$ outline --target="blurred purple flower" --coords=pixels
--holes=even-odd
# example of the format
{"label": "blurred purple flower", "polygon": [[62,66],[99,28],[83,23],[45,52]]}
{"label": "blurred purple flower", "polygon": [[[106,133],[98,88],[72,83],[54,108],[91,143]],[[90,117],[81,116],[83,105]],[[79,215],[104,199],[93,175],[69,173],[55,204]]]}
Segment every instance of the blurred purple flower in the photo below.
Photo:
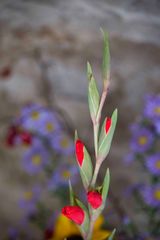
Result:
{"label": "blurred purple flower", "polygon": [[142,153],[146,151],[150,148],[152,144],[154,139],[153,136],[152,132],[146,128],[141,126],[137,124],[133,124],[135,125],[132,125],[131,130],[132,134],[132,138],[130,144],[131,150],[138,153]]}
{"label": "blurred purple flower", "polygon": [[[37,138],[37,142],[35,140],[35,144],[28,149],[24,152],[22,160],[22,166],[24,170],[28,173],[33,174],[41,172],[44,168],[49,162],[49,158],[50,158],[48,151],[41,145],[39,145],[38,140]],[[36,144],[37,143],[37,146]]]}
{"label": "blurred purple flower", "polygon": [[19,125],[26,130],[32,131],[37,133],[41,135],[41,134],[47,137],[51,135],[57,131],[61,129],[60,124],[56,116],[56,113],[50,110],[49,109],[38,104],[32,104],[25,106],[21,111],[21,113],[19,119]]}
{"label": "blurred purple flower", "polygon": [[160,135],[160,120],[158,120],[154,122],[154,125],[157,133]]}
{"label": "blurred purple flower", "polygon": [[37,104],[30,104],[22,108],[20,115],[19,122],[19,123],[21,127],[27,130],[32,131],[38,131],[39,127],[39,125],[44,116],[45,110],[44,112],[44,108],[41,105]]}
{"label": "blurred purple flower", "polygon": [[138,192],[142,190],[143,190],[144,186],[144,184],[142,183],[135,183],[137,184],[133,184],[125,189],[124,193],[125,197],[130,197],[133,193],[134,191],[138,191]]}
{"label": "blurred purple flower", "polygon": [[35,213],[37,209],[36,208],[36,203],[39,201],[41,190],[39,186],[34,186],[33,188],[28,190],[24,191],[22,196],[20,200],[19,199],[19,204],[20,208],[23,208],[27,213],[27,215],[30,215]]}
{"label": "blurred purple flower", "polygon": [[[139,236],[138,240],[153,240],[153,239],[148,232],[143,232],[141,236]],[[156,240],[155,237],[154,240]]]}
{"label": "blurred purple flower", "polygon": [[142,197],[143,195],[144,200],[146,203],[147,204],[153,207],[156,207],[160,208],[160,184],[157,184],[153,186],[145,186],[142,192]]}
{"label": "blurred purple flower", "polygon": [[48,217],[47,223],[47,227],[48,229],[52,229],[53,230],[54,223],[57,217],[57,214],[55,210],[54,214],[53,212],[49,218]]}
{"label": "blurred purple flower", "polygon": [[147,157],[146,162],[146,166],[147,168],[150,172],[151,173],[155,175],[160,176],[160,153],[157,153],[153,155]]}
{"label": "blurred purple flower", "polygon": [[159,120],[160,122],[160,94],[158,95],[150,95],[146,97],[146,102],[144,110],[144,116],[153,121]]}
{"label": "blurred purple flower", "polygon": [[32,112],[37,111],[43,110],[44,107],[39,104],[35,103],[28,103],[30,104],[26,104],[21,110],[20,115],[21,118],[27,118]]}
{"label": "blurred purple flower", "polygon": [[70,178],[73,184],[74,183],[75,183],[77,179],[78,169],[76,165],[72,165],[68,164],[65,163],[58,166],[56,170],[54,172],[48,183],[48,189],[51,190],[55,190],[60,186],[68,186],[68,182]]}
{"label": "blurred purple flower", "polygon": [[134,154],[130,153],[128,153],[124,158],[124,162],[125,164],[129,164],[134,161],[135,157]]}
{"label": "blurred purple flower", "polygon": [[41,118],[40,129],[38,130],[40,134],[46,137],[54,137],[55,139],[55,135],[61,130],[61,128],[60,124],[56,116],[56,114],[50,111],[46,110],[42,119]]}
{"label": "blurred purple flower", "polygon": [[129,225],[131,223],[131,219],[127,216],[124,216],[122,220],[122,223],[125,225]]}
{"label": "blurred purple flower", "polygon": [[19,234],[18,229],[11,227],[8,229],[8,239],[10,240],[14,240],[18,239]]}
{"label": "blurred purple flower", "polygon": [[68,156],[73,154],[74,152],[74,145],[70,138],[65,134],[62,133],[57,135],[56,134],[55,139],[54,137],[51,141],[51,145],[55,151],[56,151],[61,154],[68,155]]}

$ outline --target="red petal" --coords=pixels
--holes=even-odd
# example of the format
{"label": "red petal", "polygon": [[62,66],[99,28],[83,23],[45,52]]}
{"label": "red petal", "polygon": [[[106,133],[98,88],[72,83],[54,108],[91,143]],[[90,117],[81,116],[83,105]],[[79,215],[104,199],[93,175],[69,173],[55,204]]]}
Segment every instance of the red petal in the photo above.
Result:
{"label": "red petal", "polygon": [[80,140],[77,140],[76,143],[76,156],[78,161],[81,167],[83,162],[84,156],[84,151],[83,153],[84,145]]}
{"label": "red petal", "polygon": [[91,191],[87,193],[87,199],[91,206],[95,209],[99,208],[102,204],[102,197],[100,193],[96,191]]}
{"label": "red petal", "polygon": [[106,135],[107,134],[110,128],[111,124],[111,118],[107,118],[105,126]]}
{"label": "red petal", "polygon": [[8,132],[6,138],[6,144],[9,146],[14,146],[16,135],[17,137],[18,131],[16,126],[11,126],[8,130]]}
{"label": "red petal", "polygon": [[62,209],[62,214],[68,218],[73,221],[77,224],[81,225],[83,223],[85,215],[83,209],[82,209],[78,206],[67,206]]}

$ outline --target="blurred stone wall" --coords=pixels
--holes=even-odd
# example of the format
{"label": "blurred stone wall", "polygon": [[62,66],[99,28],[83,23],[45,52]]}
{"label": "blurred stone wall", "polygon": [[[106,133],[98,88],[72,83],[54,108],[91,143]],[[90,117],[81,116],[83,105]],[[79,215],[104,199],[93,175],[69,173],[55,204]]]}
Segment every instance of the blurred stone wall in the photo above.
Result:
{"label": "blurred stone wall", "polygon": [[[1,199],[0,212],[0,218],[4,225],[15,220],[16,202],[26,180],[20,184],[22,177],[16,161],[18,153],[7,151],[3,143],[5,131],[11,117],[15,115],[20,107],[25,103],[33,101],[54,103],[66,112],[72,120],[76,128],[78,128],[86,142],[90,142],[91,137],[91,124],[87,104],[87,94],[86,61],[89,60],[92,64],[100,89],[101,85],[101,71],[102,40],[100,32],[100,27],[108,31],[110,36],[111,58],[112,73],[110,91],[105,110],[109,115],[116,106],[119,110],[119,120],[112,150],[107,163],[110,167],[112,172],[112,184],[116,197],[120,198],[121,205],[126,206],[122,194],[123,190],[130,182],[139,181],[143,176],[139,169],[125,168],[122,160],[128,149],[127,145],[129,137],[128,126],[143,109],[143,101],[144,95],[151,92],[156,93],[160,91],[160,70],[159,66],[160,60],[160,2],[156,0],[79,0],[44,0],[0,0],[0,7],[0,122],[1,143],[0,148],[0,195]],[[41,59],[47,66],[45,74],[42,70],[37,53],[41,54]],[[45,76],[50,86],[43,85]]]}

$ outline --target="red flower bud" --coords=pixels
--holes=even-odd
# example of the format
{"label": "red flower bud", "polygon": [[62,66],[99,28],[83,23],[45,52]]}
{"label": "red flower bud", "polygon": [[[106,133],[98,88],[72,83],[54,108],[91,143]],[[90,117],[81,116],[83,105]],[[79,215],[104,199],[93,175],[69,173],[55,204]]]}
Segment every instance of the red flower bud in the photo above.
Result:
{"label": "red flower bud", "polygon": [[91,206],[95,209],[99,208],[102,204],[102,197],[100,193],[96,191],[89,191],[87,194],[87,199]]}
{"label": "red flower bud", "polygon": [[62,214],[77,224],[81,225],[82,224],[84,220],[85,214],[83,210],[83,209],[78,206],[67,206],[62,209]]}
{"label": "red flower bud", "polygon": [[5,79],[9,77],[11,75],[12,71],[10,66],[5,66],[4,68],[0,70],[0,76],[4,78]]}
{"label": "red flower bud", "polygon": [[29,145],[31,145],[32,141],[32,136],[29,132],[25,131],[24,131],[20,133],[20,137],[23,143]]}
{"label": "red flower bud", "polygon": [[105,128],[106,134],[107,134],[110,128],[111,124],[111,118],[107,118],[106,121]]}
{"label": "red flower bud", "polygon": [[77,140],[76,143],[76,154],[77,160],[79,163],[81,167],[83,162],[84,157],[84,153],[83,148],[84,150],[84,144],[79,140]]}
{"label": "red flower bud", "polygon": [[9,146],[14,146],[16,135],[17,137],[18,131],[17,127],[13,126],[11,126],[8,130],[8,132],[6,138],[6,144]]}

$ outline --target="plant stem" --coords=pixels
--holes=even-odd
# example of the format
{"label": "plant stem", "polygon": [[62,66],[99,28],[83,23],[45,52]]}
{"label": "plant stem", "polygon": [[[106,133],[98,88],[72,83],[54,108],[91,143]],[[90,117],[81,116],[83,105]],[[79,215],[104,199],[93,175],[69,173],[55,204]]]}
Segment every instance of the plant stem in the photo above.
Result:
{"label": "plant stem", "polygon": [[93,123],[94,133],[94,140],[95,154],[96,159],[98,155],[98,137],[99,127],[99,123],[98,125],[95,121],[95,123]]}
{"label": "plant stem", "polygon": [[91,215],[90,223],[90,227],[87,235],[86,240],[91,240],[92,238],[92,236],[94,224],[94,222],[96,221],[92,220],[92,216]]}
{"label": "plant stem", "polygon": [[97,161],[94,172],[91,184],[92,185],[90,186],[94,188],[97,178],[101,164],[100,165],[98,161]]}
{"label": "plant stem", "polygon": [[[95,157],[96,163],[92,180],[90,186],[94,189],[101,164],[98,157],[98,145],[99,129],[101,117],[102,112],[102,108],[103,108],[106,97],[108,92],[108,89],[109,81],[108,84],[104,85],[104,86],[100,102],[98,112],[96,117],[93,121],[94,140],[95,153]],[[96,219],[94,217],[92,210],[90,212],[90,224],[88,232],[86,237],[85,240],[91,240],[92,237],[94,224]]]}
{"label": "plant stem", "polygon": [[101,164],[99,163],[98,154],[98,143],[99,129],[101,117],[102,109],[104,105],[104,104],[108,91],[109,81],[108,84],[104,85],[104,87],[101,98],[99,107],[96,119],[95,120],[94,122],[93,120],[94,139],[95,153],[95,157],[96,163],[94,172],[91,184],[92,187],[94,187],[94,185],[95,185],[98,174]]}
{"label": "plant stem", "polygon": [[109,82],[108,82],[107,86],[106,84],[103,90],[101,98],[99,107],[96,119],[96,123],[98,123],[99,124],[101,119],[101,115],[103,106],[108,92]]}

